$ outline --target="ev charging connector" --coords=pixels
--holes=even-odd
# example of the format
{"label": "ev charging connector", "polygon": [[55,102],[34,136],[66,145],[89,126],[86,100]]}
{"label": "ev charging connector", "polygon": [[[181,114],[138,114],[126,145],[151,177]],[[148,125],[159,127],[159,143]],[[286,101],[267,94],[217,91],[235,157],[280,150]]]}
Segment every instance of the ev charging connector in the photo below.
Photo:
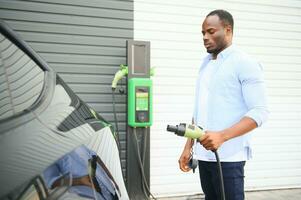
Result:
{"label": "ev charging connector", "polygon": [[[195,125],[186,125],[185,123],[181,123],[178,125],[167,125],[167,131],[172,132],[179,136],[185,137],[199,141],[201,140],[205,133],[202,128]],[[220,181],[220,190],[221,200],[225,200],[225,194],[223,177],[222,168],[218,153],[216,152],[218,151],[213,151],[213,152],[215,155],[217,163],[217,167]],[[197,166],[197,161],[192,158],[189,162],[188,165],[190,168],[194,170]]]}
{"label": "ev charging connector", "polygon": [[112,82],[112,90],[115,90],[117,86],[118,81],[122,78],[128,74],[128,67],[125,65],[121,64],[120,67],[120,68],[115,74],[114,78]]}
{"label": "ev charging connector", "polygon": [[[199,141],[200,137],[201,139],[205,133],[202,128],[195,125],[190,125],[192,124],[186,125],[185,123],[181,123],[178,125],[167,125],[167,131],[172,132],[174,132],[176,135],[192,139]],[[198,161],[191,156],[190,161],[189,159],[188,167],[192,169],[194,173],[198,165]]]}
{"label": "ev charging connector", "polygon": [[167,125],[167,131],[172,132],[174,132],[176,135],[185,137],[193,139],[200,139],[205,133],[202,128],[195,125],[193,125],[189,124],[188,126],[184,123],[180,123],[180,124],[175,126],[171,125]]}

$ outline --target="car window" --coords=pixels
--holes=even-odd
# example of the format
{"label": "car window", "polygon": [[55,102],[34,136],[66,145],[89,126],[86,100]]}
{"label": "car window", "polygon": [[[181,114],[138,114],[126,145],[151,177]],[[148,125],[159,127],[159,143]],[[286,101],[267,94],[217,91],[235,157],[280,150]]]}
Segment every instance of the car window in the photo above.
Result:
{"label": "car window", "polygon": [[3,35],[0,32],[0,120],[16,115],[33,105],[40,95],[43,88],[44,82],[44,71],[27,55],[19,48]]}

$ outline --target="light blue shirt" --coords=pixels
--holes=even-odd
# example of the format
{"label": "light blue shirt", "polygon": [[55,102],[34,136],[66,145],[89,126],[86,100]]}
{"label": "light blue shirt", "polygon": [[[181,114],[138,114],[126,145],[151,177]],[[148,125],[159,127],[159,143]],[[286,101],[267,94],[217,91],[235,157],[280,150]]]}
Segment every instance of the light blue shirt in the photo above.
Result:
{"label": "light blue shirt", "polygon": [[[196,92],[194,112],[193,117],[196,124],[210,131],[220,131],[230,127],[241,120],[244,117],[250,117],[260,126],[268,119],[268,113],[265,90],[262,66],[256,61],[249,56],[232,45],[218,54],[215,64],[215,69],[209,78],[208,89],[205,91],[201,89],[200,84],[202,84],[202,75],[212,57],[210,54],[206,56],[200,68],[196,86]],[[224,143],[218,150],[221,161],[227,162],[242,161],[250,159],[252,154],[250,143],[251,133],[248,133],[241,136],[231,139]],[[213,153],[207,150],[197,143],[194,149],[195,158],[207,161],[215,161],[215,157]],[[205,115],[200,109],[202,99],[202,95],[207,95],[207,107]],[[207,116],[205,121],[203,115]]]}

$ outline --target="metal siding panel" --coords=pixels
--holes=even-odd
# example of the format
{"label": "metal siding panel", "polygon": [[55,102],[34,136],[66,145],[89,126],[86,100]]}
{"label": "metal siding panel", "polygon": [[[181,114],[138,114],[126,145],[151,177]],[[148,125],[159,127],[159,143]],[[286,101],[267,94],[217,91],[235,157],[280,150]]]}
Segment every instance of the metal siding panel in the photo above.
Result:
{"label": "metal siding panel", "polygon": [[89,45],[101,44],[103,46],[121,47],[125,47],[126,45],[125,39],[121,38],[115,38],[97,37],[93,36],[77,35],[71,35],[68,37],[65,36],[67,35],[63,35],[55,33],[40,33],[30,32],[18,31],[23,37],[26,41],[30,42],[34,42],[49,43],[49,44],[53,43],[58,44]]}
{"label": "metal siding panel", "polygon": [[85,26],[104,27],[131,29],[132,25],[131,21],[126,20],[114,19],[106,19],[98,17],[88,16],[74,16],[70,17],[70,15],[59,14],[47,13],[35,13],[28,11],[18,11],[19,13],[20,14],[16,15],[9,10],[3,10],[1,14],[2,18],[4,19],[22,21],[32,21],[39,22],[44,23],[42,22],[60,24],[76,25],[81,26],[84,24]]}
{"label": "metal siding panel", "polygon": [[[72,5],[64,5],[63,2],[55,4],[49,3],[39,2],[21,1],[17,1],[3,0],[0,5],[2,9],[13,10],[17,11],[17,10],[46,13],[71,15],[69,17],[76,16],[86,16],[103,18],[107,18],[125,20],[133,20],[133,14],[131,10],[121,10],[106,8],[86,6],[84,1],[79,5],[74,6]],[[100,5],[102,1],[107,2],[106,0],[99,1]],[[129,2],[129,5],[133,4]],[[59,21],[55,23],[60,23]]]}
{"label": "metal siding panel", "polygon": [[[126,39],[133,39],[133,1],[103,0],[35,0],[29,1],[1,0],[0,5],[0,19],[5,21],[34,49],[45,59],[54,70],[58,72],[67,84],[85,101],[93,107],[104,117],[109,121],[113,123],[111,87],[111,82],[115,73],[119,68],[119,64],[126,64]],[[117,94],[116,99],[120,133],[122,150],[121,152],[123,172],[125,172],[125,159],[126,139],[125,135],[126,127],[126,95]]]}
{"label": "metal siding panel", "polygon": [[109,37],[126,38],[130,38],[132,34],[132,30],[101,27],[95,27],[83,25],[79,26],[80,25],[58,24],[53,24],[42,22],[34,22],[14,21],[6,20],[14,30],[19,31],[24,31],[28,32],[29,31],[41,33],[54,33],[70,35],[81,35],[98,37],[102,36],[103,37]]}
{"label": "metal siding panel", "polygon": [[222,8],[228,10],[233,14],[235,23],[234,32],[234,43],[257,59],[263,64],[269,99],[271,115],[268,123],[254,132],[253,142],[254,158],[246,164],[246,190],[252,190],[270,188],[300,187],[301,176],[300,172],[301,164],[301,142],[299,133],[301,117],[301,75],[300,71],[301,57],[300,51],[301,45],[301,24],[300,1],[293,0],[276,2],[272,0],[254,1],[233,0],[213,1],[206,1],[192,0],[188,1],[176,0],[163,1],[159,0],[135,0],[134,21],[135,27],[134,40],[151,40],[151,66],[156,66],[156,74],[154,78],[154,124],[151,130],[151,191],[156,196],[171,196],[202,193],[197,174],[185,173],[180,172],[177,161],[184,145],[185,139],[175,136],[164,131],[167,124],[176,124],[180,122],[190,123],[193,109],[195,81],[202,58],[206,53],[202,44],[201,25],[204,18],[211,10]]}

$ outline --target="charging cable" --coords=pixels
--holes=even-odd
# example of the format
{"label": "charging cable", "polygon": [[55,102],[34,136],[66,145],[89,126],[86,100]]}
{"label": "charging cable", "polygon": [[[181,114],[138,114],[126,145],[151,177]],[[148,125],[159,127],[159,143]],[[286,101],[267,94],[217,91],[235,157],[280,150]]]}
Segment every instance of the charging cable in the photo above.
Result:
{"label": "charging cable", "polygon": [[121,159],[121,147],[120,140],[119,131],[117,118],[116,109],[115,91],[115,88],[112,88],[112,96],[113,108],[113,112],[115,124],[116,134],[116,138],[118,146],[120,159]]}
{"label": "charging cable", "polygon": [[133,142],[137,145],[134,145],[136,149],[138,162],[140,167],[142,177],[142,181],[143,191],[146,198],[149,199],[149,197],[146,192],[145,189],[147,190],[147,191],[150,195],[153,200],[157,200],[156,199],[152,193],[151,194],[150,189],[147,182],[145,175],[144,169],[144,165],[146,149],[147,130],[147,128],[145,128],[144,138],[143,147],[144,145],[143,152],[143,159],[142,161],[141,154],[139,149],[139,145],[137,135],[136,128],[133,128],[133,137],[132,135]]}
{"label": "charging cable", "polygon": [[225,195],[224,184],[223,177],[222,168],[218,153],[216,152],[218,151],[213,151],[215,155],[217,163],[218,170],[220,181],[220,188],[221,200],[225,200]]}

